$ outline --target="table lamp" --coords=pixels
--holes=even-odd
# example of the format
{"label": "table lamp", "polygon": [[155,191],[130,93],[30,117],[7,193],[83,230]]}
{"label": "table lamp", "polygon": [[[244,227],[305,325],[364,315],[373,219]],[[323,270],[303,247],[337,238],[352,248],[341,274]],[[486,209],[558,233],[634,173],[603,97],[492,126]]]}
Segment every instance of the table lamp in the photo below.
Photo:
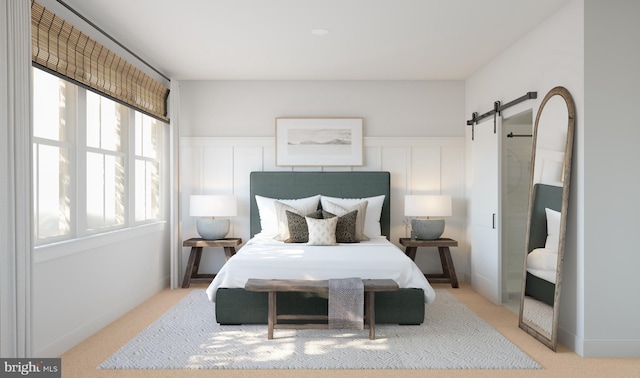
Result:
{"label": "table lamp", "polygon": [[439,239],[444,230],[445,224],[444,219],[430,219],[430,217],[443,217],[452,215],[452,207],[451,196],[447,195],[405,195],[405,216],[410,217],[420,217],[411,220],[412,238],[431,240]]}
{"label": "table lamp", "polygon": [[230,225],[229,219],[217,219],[214,217],[228,217],[237,215],[237,200],[235,196],[231,195],[190,195],[190,216],[201,217],[196,223],[198,233],[202,238],[207,240],[222,239],[228,234]]}

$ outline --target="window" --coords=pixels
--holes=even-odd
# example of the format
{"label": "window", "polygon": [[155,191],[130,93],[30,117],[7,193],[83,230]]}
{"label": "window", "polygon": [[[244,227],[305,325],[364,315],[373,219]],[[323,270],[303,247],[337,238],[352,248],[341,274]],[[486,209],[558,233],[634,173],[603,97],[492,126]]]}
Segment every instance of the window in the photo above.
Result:
{"label": "window", "polygon": [[36,214],[35,229],[37,239],[42,239],[69,235],[71,231],[71,154],[73,150],[73,126],[76,122],[74,112],[77,87],[40,70],[33,70],[33,87],[34,95],[33,106],[34,160],[34,209]]}
{"label": "window", "polygon": [[163,131],[164,123],[105,97],[68,82],[39,69],[33,68],[34,108],[34,176],[36,244],[42,244],[81,237],[86,235],[124,228],[159,219],[161,215],[161,202]]}
{"label": "window", "polygon": [[86,91],[86,220],[88,231],[113,226],[125,224],[125,160],[128,108],[93,92]]}
{"label": "window", "polygon": [[135,191],[135,217],[136,221],[141,221],[158,218],[160,207],[160,142],[162,139],[162,123],[153,118],[136,111],[135,116],[135,170],[136,174]]}

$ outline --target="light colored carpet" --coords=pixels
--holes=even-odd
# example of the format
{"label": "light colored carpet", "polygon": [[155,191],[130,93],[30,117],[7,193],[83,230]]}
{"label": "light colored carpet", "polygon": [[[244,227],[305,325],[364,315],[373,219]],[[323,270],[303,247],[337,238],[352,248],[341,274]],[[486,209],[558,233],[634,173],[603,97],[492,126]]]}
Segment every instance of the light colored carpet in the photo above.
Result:
{"label": "light colored carpet", "polygon": [[376,326],[376,340],[368,340],[368,330],[274,330],[274,340],[267,340],[267,325],[233,326],[220,326],[214,320],[214,304],[208,301],[203,290],[195,290],[99,366],[98,369],[539,369],[540,365],[519,349],[445,290],[438,290],[435,302],[427,306],[424,325],[416,326],[380,325]]}

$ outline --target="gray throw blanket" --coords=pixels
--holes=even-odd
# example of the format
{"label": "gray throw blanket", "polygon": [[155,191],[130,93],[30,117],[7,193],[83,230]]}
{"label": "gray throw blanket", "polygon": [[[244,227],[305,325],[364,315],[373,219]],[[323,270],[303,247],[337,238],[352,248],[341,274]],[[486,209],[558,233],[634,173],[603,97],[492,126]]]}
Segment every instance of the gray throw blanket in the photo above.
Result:
{"label": "gray throw blanket", "polygon": [[329,279],[328,323],[330,329],[363,329],[364,311],[364,284],[361,278],[347,278],[343,279]]}

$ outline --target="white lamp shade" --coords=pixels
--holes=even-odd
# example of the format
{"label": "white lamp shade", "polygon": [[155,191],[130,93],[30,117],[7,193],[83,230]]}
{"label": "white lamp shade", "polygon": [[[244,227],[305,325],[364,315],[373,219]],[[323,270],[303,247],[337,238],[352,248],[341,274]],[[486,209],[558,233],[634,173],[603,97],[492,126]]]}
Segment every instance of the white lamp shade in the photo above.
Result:
{"label": "white lamp shade", "polygon": [[427,217],[452,216],[452,204],[450,195],[405,195],[405,216]]}
{"label": "white lamp shade", "polygon": [[189,212],[190,216],[216,217],[214,216],[224,217],[237,216],[237,200],[235,196],[231,195],[190,195]]}

